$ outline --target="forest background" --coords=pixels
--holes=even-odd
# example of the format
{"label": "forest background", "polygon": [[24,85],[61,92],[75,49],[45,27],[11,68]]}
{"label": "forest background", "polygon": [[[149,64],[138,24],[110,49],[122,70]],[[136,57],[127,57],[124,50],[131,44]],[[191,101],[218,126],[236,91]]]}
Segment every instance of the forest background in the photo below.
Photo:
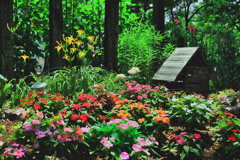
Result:
{"label": "forest background", "polygon": [[[76,30],[83,30],[87,35],[96,37],[93,46],[94,52],[83,61],[79,62],[74,62],[78,65],[84,65],[88,64],[105,68],[109,70],[121,72],[126,61],[128,46],[124,46],[122,43],[145,45],[147,41],[138,41],[138,35],[148,40],[154,39],[150,33],[158,34],[159,32],[165,37],[157,41],[158,43],[154,45],[160,50],[166,49],[168,45],[176,47],[183,47],[200,46],[208,62],[215,72],[216,80],[210,82],[211,91],[217,91],[228,88],[232,88],[236,90],[240,90],[240,11],[240,0],[137,0],[35,0],[0,0],[0,74],[9,79],[15,78],[19,79],[35,71],[37,64],[36,57],[40,57],[45,58],[44,71],[53,70],[57,68],[67,66],[69,62],[62,58],[64,53],[58,53],[56,48],[57,44],[56,41],[61,42],[64,36],[69,37],[76,35]],[[154,74],[167,57],[172,49],[158,54],[163,54],[157,60],[157,65],[150,69]],[[138,54],[141,55],[136,61],[142,60],[146,51],[142,51]],[[123,34],[130,30],[135,36],[128,36]],[[152,25],[155,29],[152,33]]]}

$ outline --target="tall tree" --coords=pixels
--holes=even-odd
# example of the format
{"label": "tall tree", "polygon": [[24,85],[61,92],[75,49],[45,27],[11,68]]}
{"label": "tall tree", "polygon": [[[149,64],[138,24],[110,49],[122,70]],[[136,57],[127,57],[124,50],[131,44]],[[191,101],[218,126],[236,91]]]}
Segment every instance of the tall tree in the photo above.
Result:
{"label": "tall tree", "polygon": [[13,26],[13,0],[1,0],[0,3],[0,47],[0,74],[1,74],[7,78],[10,79],[14,78],[14,58],[13,41],[13,37],[12,32],[8,30],[7,25],[11,27]]}
{"label": "tall tree", "polygon": [[117,66],[118,62],[117,57],[118,36],[118,29],[119,11],[119,0],[106,0],[105,3],[105,27],[104,34],[105,32],[104,41],[104,66],[108,69],[117,71]]}
{"label": "tall tree", "polygon": [[61,41],[63,32],[63,17],[62,4],[62,0],[50,0],[50,18],[49,16],[50,24],[50,44],[49,48],[50,52],[50,56],[49,61],[50,69],[53,69],[57,67],[62,67],[63,65],[63,56],[60,52],[59,54],[55,48],[56,44],[56,41]]}
{"label": "tall tree", "polygon": [[165,19],[165,14],[164,7],[165,5],[164,0],[153,0],[153,25],[155,26],[156,30],[161,31],[159,32],[164,33]]}

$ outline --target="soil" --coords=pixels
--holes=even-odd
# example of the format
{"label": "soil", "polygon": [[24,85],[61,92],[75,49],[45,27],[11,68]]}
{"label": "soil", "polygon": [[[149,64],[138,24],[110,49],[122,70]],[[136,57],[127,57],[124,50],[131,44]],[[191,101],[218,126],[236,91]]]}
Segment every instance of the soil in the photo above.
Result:
{"label": "soil", "polygon": [[[206,144],[203,155],[205,160],[239,160],[237,159],[229,159],[228,157],[224,157],[220,154],[222,153],[221,149],[222,145],[217,143],[215,143],[214,144],[213,139],[215,136],[212,132],[208,130],[211,127],[207,126],[206,129],[202,130],[197,130],[195,131],[201,134],[203,139]],[[17,124],[18,122],[18,120],[14,120],[14,118],[6,119],[5,117],[4,119],[0,119],[0,126],[4,126],[7,131],[8,134],[6,135],[1,135],[0,133],[0,141],[4,141],[14,130],[13,126]],[[178,126],[173,126],[174,130],[177,131],[184,131],[185,129],[184,127]],[[177,160],[174,156],[169,159],[169,157],[163,157],[159,160]],[[147,160],[156,160],[158,159],[150,158]],[[194,160],[194,158],[190,158],[193,160]]]}

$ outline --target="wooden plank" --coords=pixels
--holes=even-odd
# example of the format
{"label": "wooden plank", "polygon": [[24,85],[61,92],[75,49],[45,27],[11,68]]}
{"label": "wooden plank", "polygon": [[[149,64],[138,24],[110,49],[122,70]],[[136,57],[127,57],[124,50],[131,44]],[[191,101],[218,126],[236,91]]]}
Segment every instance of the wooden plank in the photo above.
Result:
{"label": "wooden plank", "polygon": [[167,75],[159,74],[155,74],[153,78],[155,80],[169,81],[175,81],[176,77],[176,75]]}

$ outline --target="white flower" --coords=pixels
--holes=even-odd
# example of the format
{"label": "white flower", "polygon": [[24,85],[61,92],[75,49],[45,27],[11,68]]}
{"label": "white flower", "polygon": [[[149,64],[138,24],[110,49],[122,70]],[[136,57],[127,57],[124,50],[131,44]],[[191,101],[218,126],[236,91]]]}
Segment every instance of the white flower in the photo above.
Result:
{"label": "white flower", "polygon": [[141,71],[140,70],[138,67],[132,67],[131,70],[135,70],[137,73]]}
{"label": "white flower", "polygon": [[127,72],[130,74],[135,74],[141,71],[140,70],[138,67],[133,67]]}
{"label": "white flower", "polygon": [[117,73],[116,78],[121,79],[125,79],[127,77],[123,74],[118,74]]}
{"label": "white flower", "polygon": [[128,73],[131,74],[135,74],[138,73],[134,70],[129,70]]}

